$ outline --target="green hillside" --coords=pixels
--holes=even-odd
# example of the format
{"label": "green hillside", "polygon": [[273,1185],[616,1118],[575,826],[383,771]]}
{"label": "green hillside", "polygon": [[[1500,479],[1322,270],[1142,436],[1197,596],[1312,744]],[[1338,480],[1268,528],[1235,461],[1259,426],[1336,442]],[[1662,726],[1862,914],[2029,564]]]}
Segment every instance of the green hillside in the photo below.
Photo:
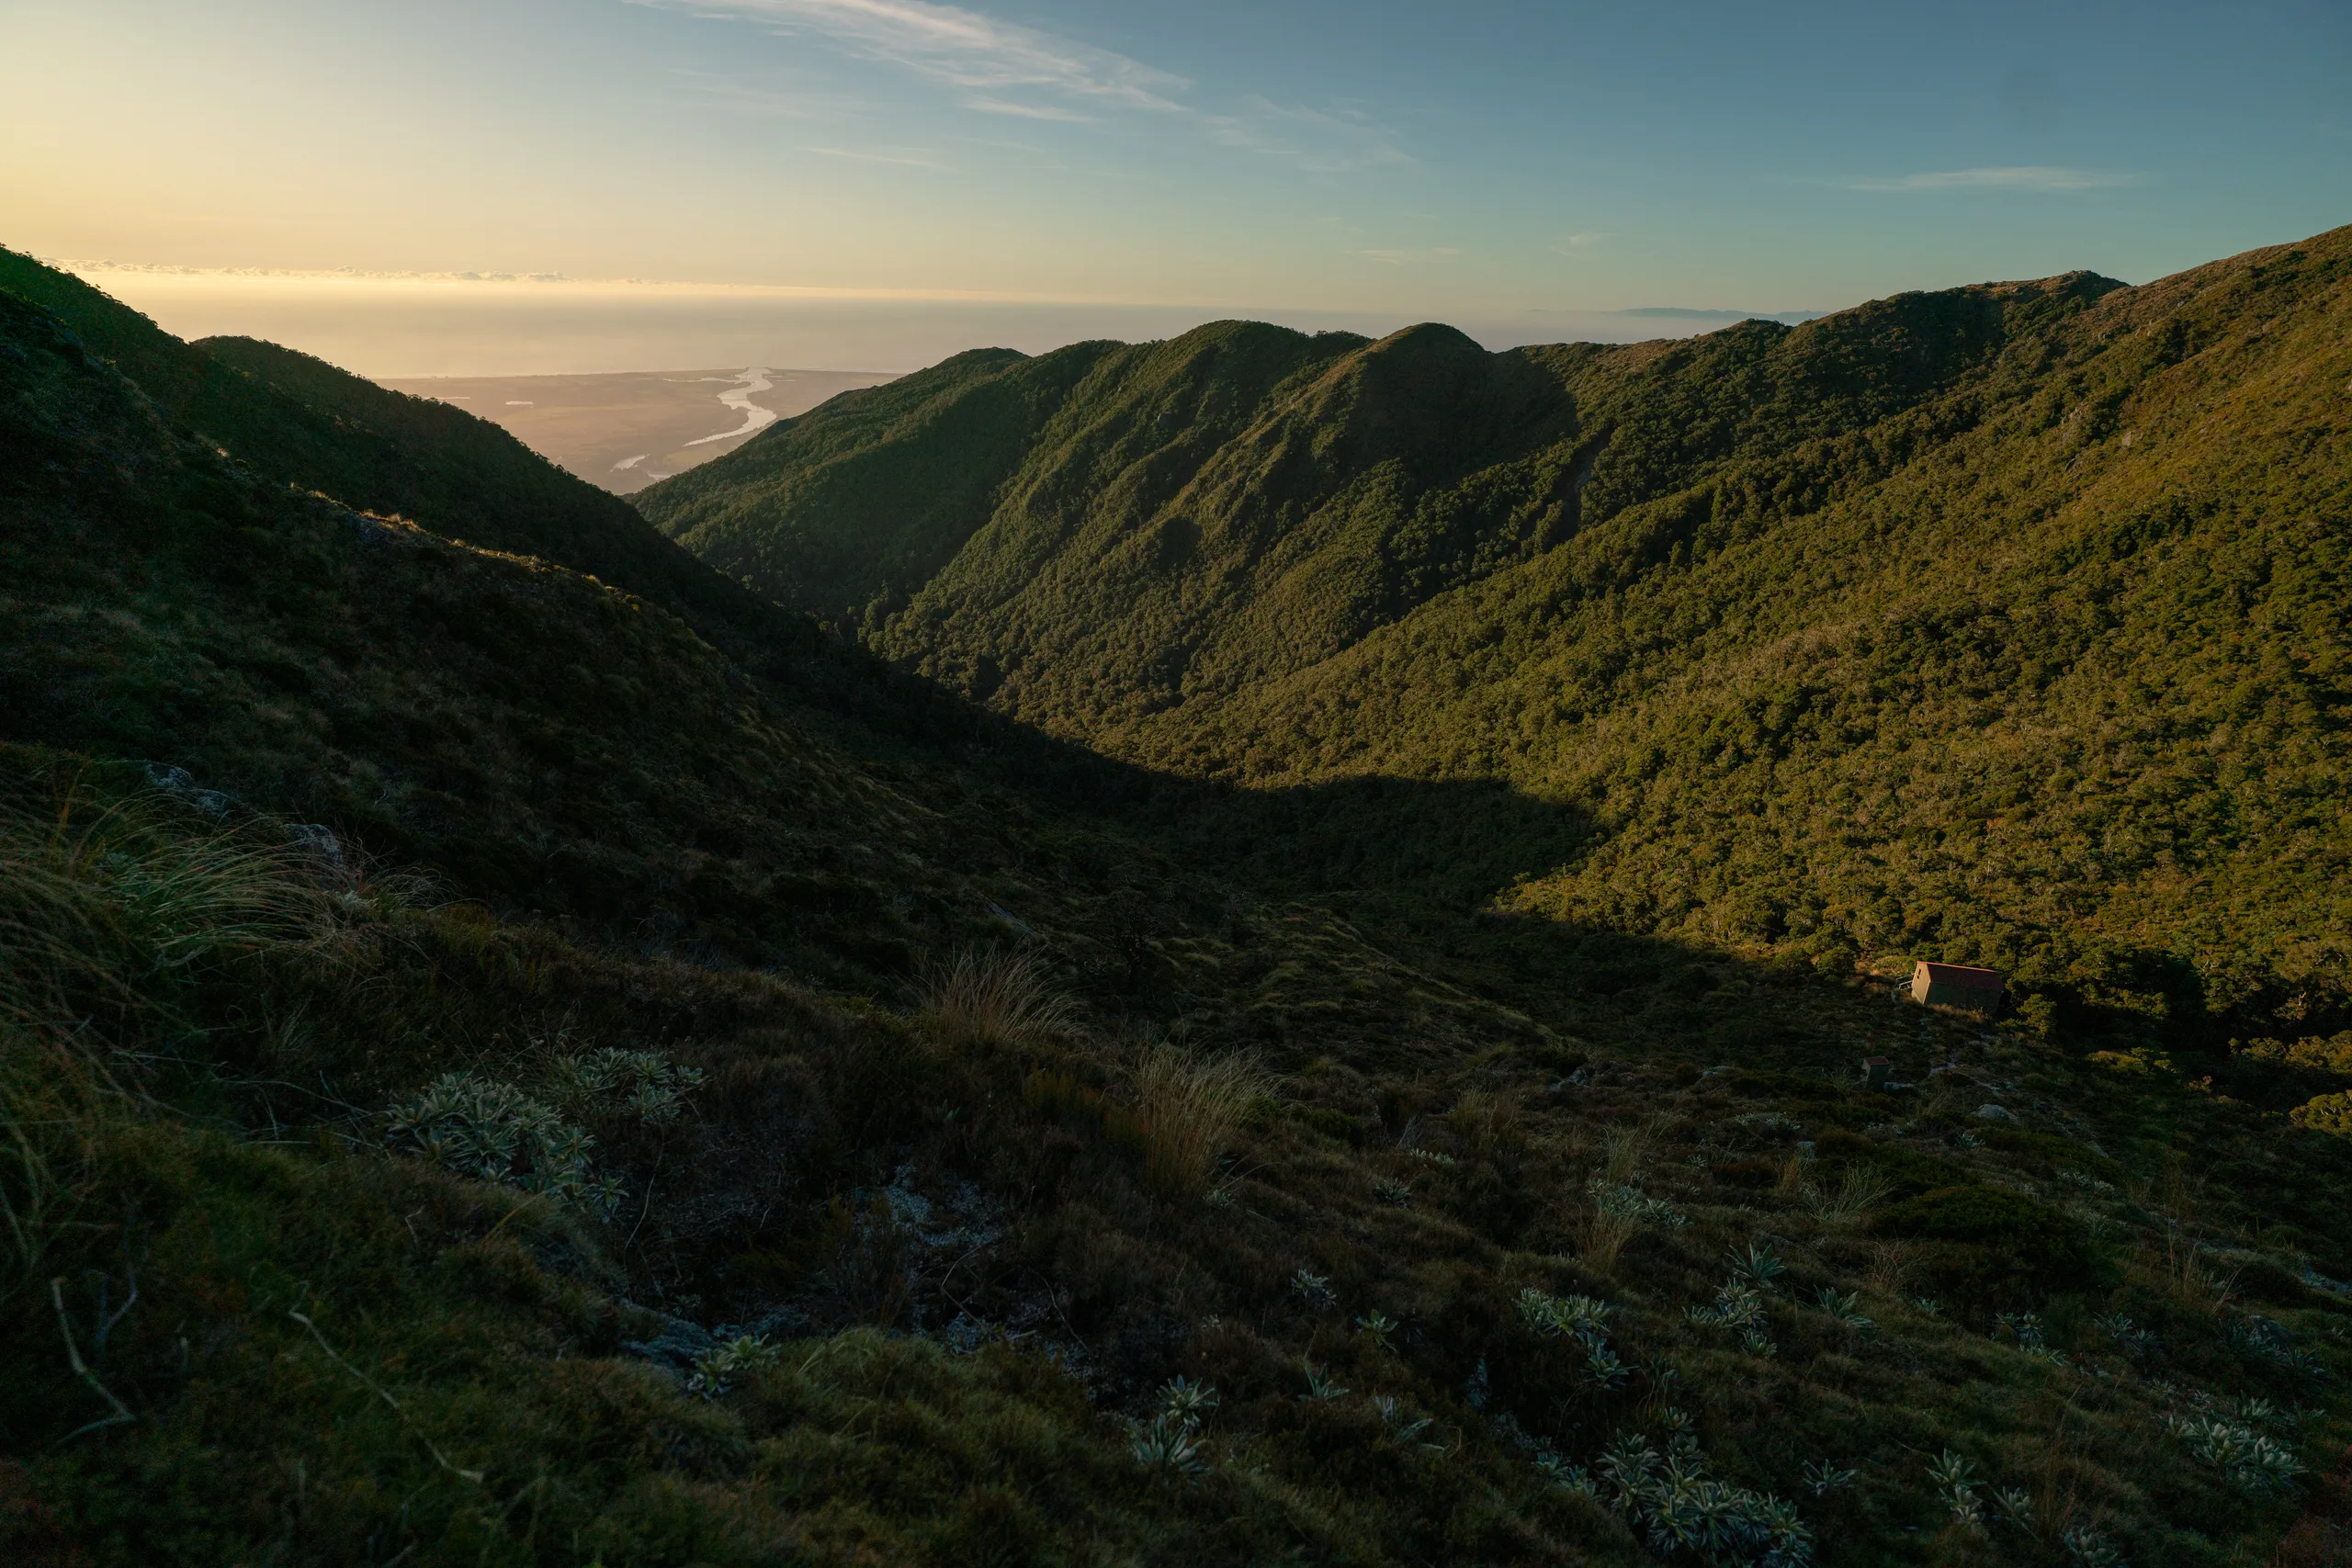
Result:
{"label": "green hillside", "polygon": [[[1451,831],[1486,876],[1446,896],[1846,972],[1857,957],[1897,952],[2003,965],[2069,1031],[2205,1053],[2238,1092],[2278,1099],[2309,1085],[2243,1068],[2249,1059],[2339,1060],[2351,1019],[2345,708],[2350,230],[2132,288],[2086,275],[1894,298],[1792,328],[1758,321],[1686,343],[1483,351],[1430,327],[1343,351],[1282,383],[1227,386],[1238,418],[1196,428],[1098,370],[1018,454],[984,524],[929,581],[865,616],[869,645],[1012,716],[1149,767],[1261,788],[1351,780],[1491,781]],[[696,508],[727,496],[729,539],[752,562],[769,488],[796,479],[745,454],[695,471],[695,491],[649,491],[648,515],[700,549]],[[1127,354],[1190,363],[1240,329],[1223,325]],[[1524,833],[1525,800],[1577,821],[1581,842]],[[1083,434],[1100,427],[1150,434],[1108,454]],[[1340,886],[1383,886],[1377,846]],[[828,517],[799,509],[791,537],[827,536]],[[1235,840],[1222,817],[1197,842]]]}
{"label": "green hillside", "polygon": [[[802,418],[780,422],[747,446],[716,483],[684,473],[636,497],[641,512],[709,563],[754,582],[779,601],[855,626],[883,616],[958,557],[1009,491],[1042,514],[1086,506],[1093,486],[1114,483],[1136,498],[1182,483],[1206,453],[1244,428],[1271,389],[1362,341],[1334,333],[1316,338],[1249,323],[1221,323],[1165,345],[1076,344],[1034,360],[1007,350],[968,352],[892,385],[835,399]],[[1065,456],[1057,481],[1042,487],[1020,475],[1027,453],[1042,445]]]}
{"label": "green hillside", "polygon": [[[331,415],[338,451],[397,449],[428,494],[489,437],[255,346],[204,423],[142,389],[137,359],[22,296],[0,290],[0,1561],[52,1563],[697,1564],[2172,1563],[2320,1561],[2344,1545],[2331,1472],[2351,1438],[2352,1220],[2341,1095],[2291,1119],[2215,1090],[2160,1039],[2089,1039],[2064,1018],[1987,1021],[1896,1004],[1883,972],[1486,906],[1520,860],[1555,863],[1593,831],[1581,809],[1473,769],[1195,778],[1090,759],[877,670],[787,611],[763,607],[729,645],[646,587],[353,505],[276,465]],[[1106,371],[1133,405],[1176,388],[1237,433],[1195,463],[1272,541],[1322,473],[1465,495],[1516,446],[1592,440],[1546,424],[1582,350],[1492,360],[1436,330],[1373,348],[1251,329],[1141,350],[1086,349],[1050,377],[986,395],[1115,465],[1143,435],[1079,415],[1078,390]],[[1560,553],[1496,566],[1468,530],[1355,654]],[[1973,316],[1942,356],[1904,361],[1918,386],[1955,381],[1989,353]],[[933,393],[944,418],[1023,365],[989,355]],[[2319,1095],[2340,1063],[2283,1052],[2266,1078]],[[1918,394],[1877,371],[1849,374],[1851,408]],[[1754,450],[1731,402],[1702,462]],[[904,548],[934,551],[970,515],[945,505]],[[982,559],[995,520],[980,517],[941,570]],[[1445,406],[1417,412],[1396,384],[1442,374]],[[159,381],[200,351],[150,340]],[[1864,1087],[1865,1055],[1891,1057],[1898,1085]],[[1041,475],[1023,516],[1065,515]]]}

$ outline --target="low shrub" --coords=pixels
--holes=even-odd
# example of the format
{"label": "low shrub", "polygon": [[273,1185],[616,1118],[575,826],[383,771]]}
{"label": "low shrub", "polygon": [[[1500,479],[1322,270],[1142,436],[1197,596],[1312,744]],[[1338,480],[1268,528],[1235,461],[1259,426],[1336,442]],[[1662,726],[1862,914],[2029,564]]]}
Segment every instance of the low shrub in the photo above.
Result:
{"label": "low shrub", "polygon": [[2035,1294],[2090,1288],[2105,1277],[2107,1267],[2081,1225],[2058,1210],[2026,1196],[1978,1184],[1941,1187],[1887,1207],[1876,1216],[1873,1227],[1879,1234],[1928,1243],[1917,1258],[1916,1272],[1940,1292],[1962,1301],[1982,1303],[2021,1292]]}
{"label": "low shrub", "polygon": [[1294,1106],[1289,1112],[1294,1120],[1320,1134],[1344,1143],[1352,1147],[1363,1147],[1369,1142],[1369,1131],[1360,1120],[1340,1111],[1324,1107]]}
{"label": "low shrub", "polygon": [[2297,1126],[2342,1137],[2352,1137],[2352,1092],[2335,1092],[2316,1097],[2290,1112],[2290,1121]]}
{"label": "low shrub", "polygon": [[1826,1183],[1838,1180],[1849,1167],[1864,1168],[1883,1184],[1892,1197],[1911,1197],[1937,1189],[1966,1184],[1974,1179],[1965,1167],[1895,1144],[1879,1142],[1842,1129],[1821,1132],[1815,1144],[1821,1165],[1820,1178]]}

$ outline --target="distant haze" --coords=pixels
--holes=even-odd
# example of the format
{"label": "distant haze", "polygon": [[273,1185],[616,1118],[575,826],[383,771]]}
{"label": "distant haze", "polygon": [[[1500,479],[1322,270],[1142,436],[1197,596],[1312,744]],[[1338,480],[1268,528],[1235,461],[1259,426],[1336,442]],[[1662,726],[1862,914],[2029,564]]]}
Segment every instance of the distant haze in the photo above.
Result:
{"label": "distant haze", "polygon": [[[70,269],[186,338],[239,334],[277,342],[378,379],[605,373],[681,365],[765,364],[829,370],[905,372],[975,346],[1003,346],[1036,354],[1091,337],[1135,341],[1171,337],[1204,321],[1233,317],[1267,321],[1309,332],[1346,330],[1378,337],[1421,319],[1398,312],[941,298],[864,298],[785,290],[562,281],[257,276],[221,271],[125,269],[67,261]],[[1555,341],[1627,342],[1713,331],[1743,318],[1743,312],[1652,307],[1619,311],[1525,310],[1506,318],[1449,321],[1492,348]],[[1792,322],[1818,311],[1783,313]]]}
{"label": "distant haze", "polygon": [[[1902,292],[2086,270],[2133,282],[2345,223],[2352,210],[2352,10],[2343,0],[2066,0],[1623,4],[1621,0],[0,0],[0,243],[38,255],[205,269],[467,276],[446,290],[314,287],[285,278],[107,285],[179,333],[258,332],[374,375],[609,371],[729,363],[904,370],[982,344],[1041,349],[1086,336],[1162,337],[1219,316],[1377,332],[1443,321],[1487,344],[1682,333],[1752,311],[1815,311]],[[690,284],[706,296],[490,282],[507,275]],[[1686,307],[1721,315],[1621,317],[1616,312]]]}

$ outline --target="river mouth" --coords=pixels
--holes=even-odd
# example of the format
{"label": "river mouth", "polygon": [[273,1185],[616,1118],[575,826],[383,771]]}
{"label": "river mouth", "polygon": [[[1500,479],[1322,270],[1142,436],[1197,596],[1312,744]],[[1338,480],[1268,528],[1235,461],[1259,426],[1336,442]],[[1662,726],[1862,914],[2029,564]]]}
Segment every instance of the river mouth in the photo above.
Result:
{"label": "river mouth", "polygon": [[750,436],[775,422],[780,414],[752,401],[753,396],[773,389],[774,383],[766,367],[750,367],[739,373],[734,387],[718,394],[718,400],[725,406],[743,415],[742,423],[734,428],[702,436],[684,444],[690,447]]}
{"label": "river mouth", "polygon": [[[625,495],[734,450],[774,423],[802,415],[836,394],[891,380],[887,373],[785,368],[764,364],[747,369],[735,366],[597,374],[481,378],[431,378],[384,382],[396,389],[441,400],[502,425],[541,455],[605,490]],[[730,416],[730,428],[717,428]]]}

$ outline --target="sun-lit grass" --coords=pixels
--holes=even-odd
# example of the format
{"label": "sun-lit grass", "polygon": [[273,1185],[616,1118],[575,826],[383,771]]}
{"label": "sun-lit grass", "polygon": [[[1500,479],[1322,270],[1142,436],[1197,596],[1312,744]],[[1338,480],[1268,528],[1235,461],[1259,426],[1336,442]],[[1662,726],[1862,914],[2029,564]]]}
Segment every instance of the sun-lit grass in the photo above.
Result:
{"label": "sun-lit grass", "polygon": [[1269,1090],[1271,1079],[1254,1062],[1241,1055],[1201,1055],[1163,1041],[1145,1048],[1134,1064],[1128,1081],[1135,1099],[1135,1133],[1143,1148],[1145,1178],[1155,1188],[1172,1196],[1204,1190],[1220,1156],[1226,1151],[1252,1102]]}
{"label": "sun-lit grass", "polygon": [[1077,1022],[1075,1002],[1052,985],[1048,964],[1039,953],[963,947],[945,964],[933,966],[925,976],[924,1001],[950,1044],[1031,1046],[1067,1035]]}

